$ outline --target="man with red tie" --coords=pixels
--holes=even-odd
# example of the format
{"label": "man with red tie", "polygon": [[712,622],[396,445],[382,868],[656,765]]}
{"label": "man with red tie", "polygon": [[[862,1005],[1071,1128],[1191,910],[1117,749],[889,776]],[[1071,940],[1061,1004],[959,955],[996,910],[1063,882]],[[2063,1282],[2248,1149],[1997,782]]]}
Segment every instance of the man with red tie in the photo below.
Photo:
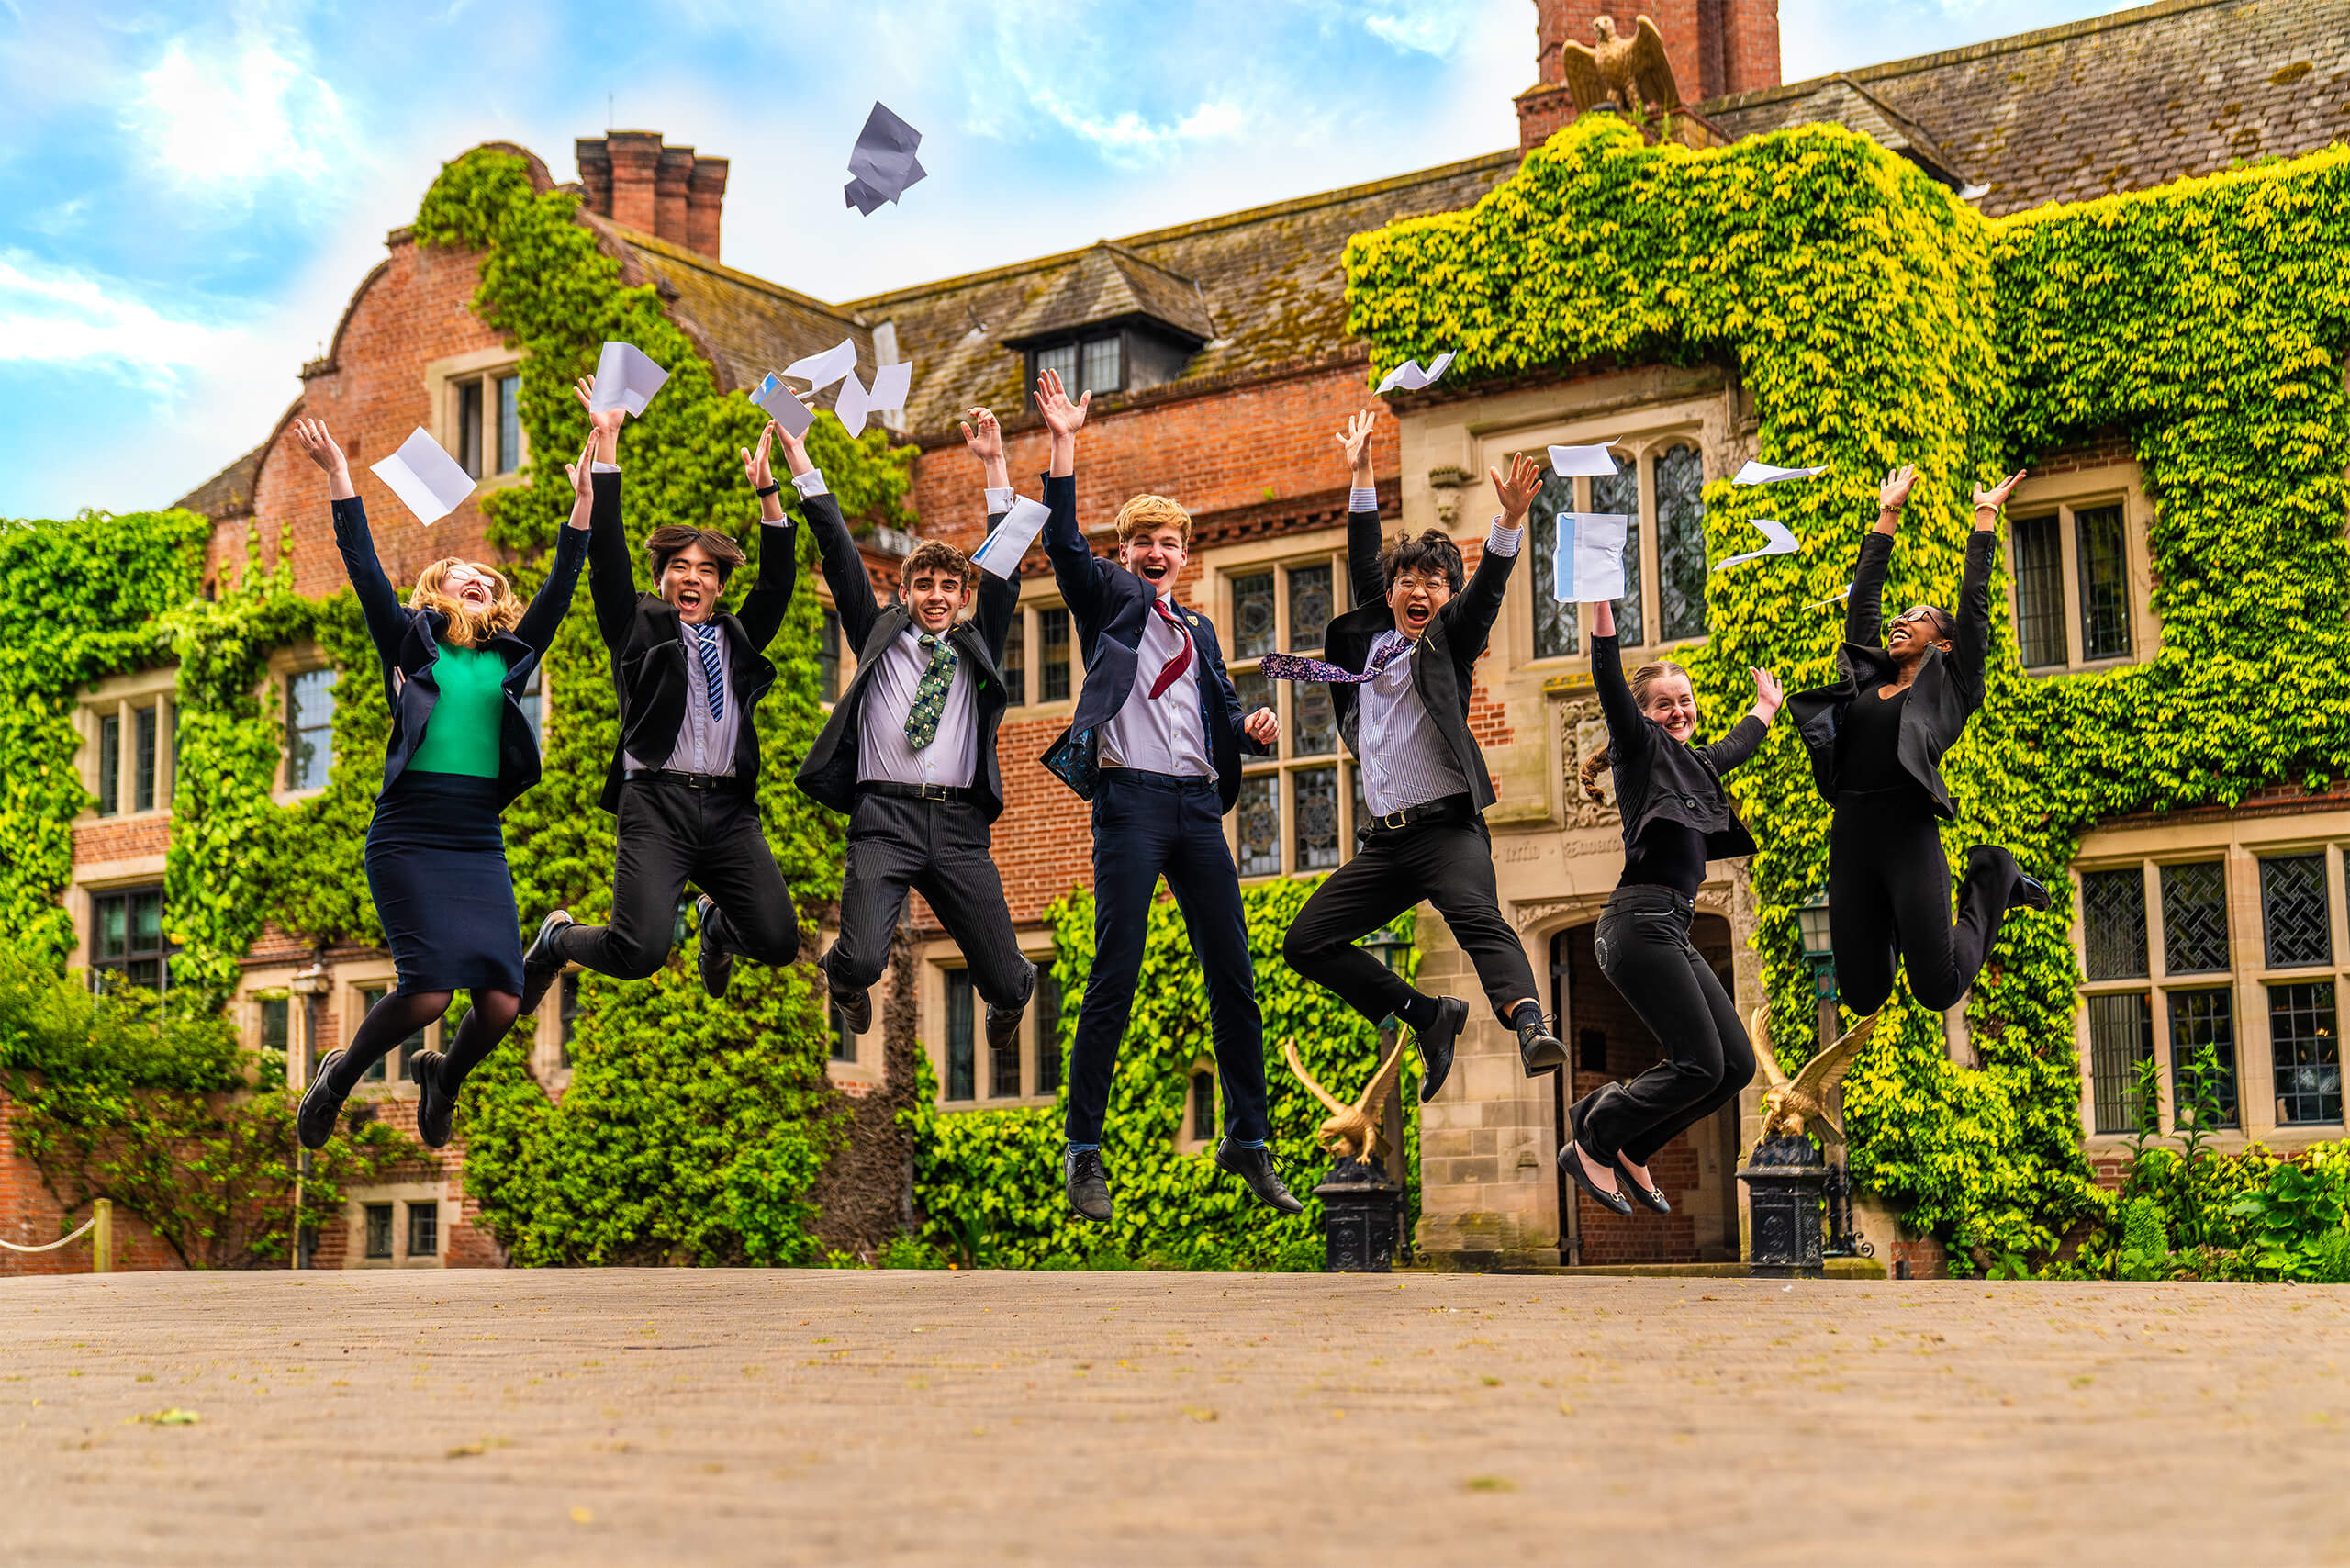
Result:
{"label": "man with red tie", "polygon": [[1056,372],[1038,378],[1038,408],[1052,437],[1044,543],[1074,624],[1086,674],[1071,724],[1045,756],[1045,767],[1092,804],[1095,957],[1071,1046],[1063,1177],[1069,1209],[1085,1219],[1106,1223],[1113,1213],[1101,1147],[1108,1094],[1140,970],[1151,902],[1163,874],[1181,910],[1205,982],[1225,1115],[1216,1164],[1241,1178],[1259,1199],[1286,1215],[1303,1210],[1274,1169],[1268,1147],[1263,1034],[1237,872],[1221,822],[1238,799],[1242,751],[1267,756],[1278,735],[1277,715],[1264,708],[1244,717],[1210,621],[1172,597],[1188,555],[1190,515],[1170,498],[1145,494],[1127,501],[1116,517],[1117,560],[1095,557],[1076,521],[1074,444],[1091,399],[1069,400]]}

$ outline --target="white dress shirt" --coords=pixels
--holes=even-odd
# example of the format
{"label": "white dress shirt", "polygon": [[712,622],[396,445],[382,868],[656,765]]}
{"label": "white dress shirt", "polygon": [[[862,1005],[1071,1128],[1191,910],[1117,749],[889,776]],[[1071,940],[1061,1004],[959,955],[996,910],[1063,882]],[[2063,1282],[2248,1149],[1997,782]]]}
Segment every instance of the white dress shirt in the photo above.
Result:
{"label": "white dress shirt", "polygon": [[[1358,739],[1366,807],[1373,816],[1383,816],[1451,795],[1469,793],[1471,787],[1429,714],[1413,679],[1414,661],[1427,644],[1425,635],[1390,661],[1377,676],[1361,686],[1358,707]],[[1505,529],[1497,517],[1486,541],[1487,553],[1514,557],[1519,547],[1523,529]],[[1383,650],[1408,643],[1400,633],[1390,629],[1375,638],[1365,656],[1373,664]]]}
{"label": "white dress shirt", "polygon": [[[1180,777],[1215,778],[1205,735],[1200,681],[1202,660],[1197,644],[1184,671],[1155,700],[1149,694],[1162,669],[1183,647],[1183,636],[1155,610],[1146,613],[1144,632],[1138,645],[1133,687],[1125,704],[1102,729],[1099,765]],[[1189,625],[1190,613],[1172,602],[1171,595],[1160,595],[1160,602]]]}
{"label": "white dress shirt", "polygon": [[917,750],[911,743],[903,728],[932,654],[920,645],[921,627],[912,624],[882,651],[866,689],[859,719],[859,780],[961,788],[970,786],[976,775],[978,727],[975,708],[975,687],[968,657],[959,656],[932,743]]}

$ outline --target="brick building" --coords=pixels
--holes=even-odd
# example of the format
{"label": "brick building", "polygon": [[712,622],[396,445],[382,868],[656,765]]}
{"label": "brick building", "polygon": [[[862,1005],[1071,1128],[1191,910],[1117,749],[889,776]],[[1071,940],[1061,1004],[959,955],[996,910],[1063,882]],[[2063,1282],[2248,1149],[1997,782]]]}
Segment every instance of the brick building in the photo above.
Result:
{"label": "brick building", "polygon": [[[1041,470],[1046,444],[1023,392],[1043,364],[1097,395],[1080,465],[1080,515],[1097,526],[1131,493],[1157,489],[1192,508],[1196,537],[1182,596],[1214,616],[1244,691],[1281,708],[1281,756],[1254,764],[1229,833],[1246,877],[1318,873],[1350,852],[1357,786],[1320,689],[1274,690],[1252,671],[1258,655],[1304,638],[1343,604],[1344,478],[1328,434],[1367,400],[1365,349],[1344,333],[1344,244],[1353,232],[1473,203],[1572,114],[1559,52],[1607,7],[1598,0],[1536,0],[1537,83],[1518,97],[1518,149],[851,301],[827,304],[721,263],[725,162],[634,131],[577,143],[581,216],[633,283],[651,283],[729,389],[847,335],[867,363],[914,362],[915,391],[895,432],[918,451],[912,502],[923,532],[975,543],[979,510],[955,420],[976,402],[1004,416],[1015,480]],[[1702,126],[1727,140],[1827,120],[1869,135],[1998,214],[2324,146],[2350,128],[2350,0],[2177,0],[1957,50],[1782,85],[1775,0],[1663,0],[1649,7]],[[1388,516],[1473,538],[1493,507],[1482,476],[1502,453],[1555,441],[1611,443],[1628,460],[1615,490],[1575,501],[1639,518],[1642,641],[1651,648],[1704,634],[1669,587],[1692,531],[1704,561],[1698,488],[1754,455],[1755,432],[1733,376],[1717,368],[1628,367],[1516,386],[1450,386],[1397,403],[1374,455]],[[1613,807],[1584,802],[1571,779],[1599,729],[1578,627],[1519,575],[1479,683],[1473,719],[1502,792],[1492,823],[1504,896],[1576,1053],[1577,1088],[1639,1070],[1658,1048],[1596,973],[1590,930],[1619,865]],[[1465,1036],[1452,1089],[1424,1112],[1424,1247],[1465,1261],[1657,1261],[1736,1255],[1738,1117],[1695,1127],[1656,1162],[1677,1214],[1633,1229],[1566,1202],[1549,1155],[1560,1139],[1557,1081],[1524,1081],[1506,1035],[1483,1019]],[[289,411],[326,416],[364,464],[422,423],[493,487],[522,481],[513,352],[470,313],[475,260],[423,248],[396,230]],[[2045,458],[2010,510],[2054,565],[2015,609],[2039,668],[2096,668],[2154,645],[2144,530],[2152,514],[2126,441]],[[168,823],[168,670],[113,679],[86,696],[84,773],[96,805],[77,828],[71,905],[94,964],[147,964]],[[1002,730],[1008,810],[996,836],[1014,913],[1035,955],[1047,951],[1042,909],[1089,873],[1085,808],[1035,761],[1067,720],[1081,671],[1049,574],[1030,559],[1013,666],[1022,703]],[[340,587],[321,477],[289,447],[283,422],[253,451],[185,500],[214,519],[213,570],[287,537],[303,592]],[[1014,1060],[984,1061],[959,961],[921,907],[920,1025],[951,1108],[1049,1103],[1060,1047],[1033,1022]],[[330,1048],[391,975],[382,953],[314,953],[273,933],[252,954],[239,1008],[254,1043]],[[353,1197],[346,1235],[323,1242],[319,1262],[436,1265],[495,1260],[465,1216],[454,1167]],[[2083,865],[2130,874],[2199,846],[2213,856],[2215,899],[2257,914],[2262,805],[2200,823],[2109,824],[2083,846]],[[1743,1005],[1759,1000],[1742,872],[1729,867],[1704,890],[1697,937]],[[297,647],[278,657],[289,723],[286,799],[323,780],[320,659]],[[378,509],[376,533],[396,580],[438,554],[480,548],[481,516],[471,500],[431,537],[397,509]],[[1466,965],[1434,916],[1423,915],[1424,974],[1457,991]],[[852,1091],[878,1072],[878,1034],[833,1066]],[[2087,626],[2076,599],[2094,588],[2129,607],[2113,625]],[[2293,834],[2350,833],[2350,801],[2326,800],[2326,821],[2296,820]],[[2083,1116],[2094,1154],[2099,1120],[2086,1015]],[[533,1047],[559,1079],[559,993]],[[2264,1041],[2241,1040],[2246,1104],[2257,1103]],[[397,1065],[377,1093],[395,1117],[413,1115]],[[877,573],[904,543],[881,534],[867,545]],[[2126,877],[2091,879],[2097,897],[2126,904]]]}

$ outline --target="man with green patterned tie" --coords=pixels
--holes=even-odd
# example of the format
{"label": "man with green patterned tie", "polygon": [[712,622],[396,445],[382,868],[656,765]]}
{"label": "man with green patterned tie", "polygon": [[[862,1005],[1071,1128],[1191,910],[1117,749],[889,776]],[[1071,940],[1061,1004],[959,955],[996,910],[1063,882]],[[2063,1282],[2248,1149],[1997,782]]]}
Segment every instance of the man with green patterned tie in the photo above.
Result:
{"label": "man with green patterned tie", "polygon": [[[977,571],[961,552],[939,541],[923,541],[901,564],[897,599],[878,603],[863,558],[835,509],[810,508],[808,514],[847,645],[856,651],[857,671],[796,778],[803,793],[850,816],[839,937],[822,961],[833,1002],[858,1035],[872,1026],[871,987],[881,975],[909,889],[921,892],[966,956],[974,988],[986,1003],[989,1047],[1000,1049],[1014,1041],[1035,983],[1035,970],[1020,951],[991,849],[991,824],[1004,804],[995,743],[1009,695],[1000,663],[1018,610],[1018,583]],[[992,413],[975,408],[963,433],[985,469],[990,528],[1013,505],[1000,429]],[[976,578],[977,615],[961,619],[973,599]]]}

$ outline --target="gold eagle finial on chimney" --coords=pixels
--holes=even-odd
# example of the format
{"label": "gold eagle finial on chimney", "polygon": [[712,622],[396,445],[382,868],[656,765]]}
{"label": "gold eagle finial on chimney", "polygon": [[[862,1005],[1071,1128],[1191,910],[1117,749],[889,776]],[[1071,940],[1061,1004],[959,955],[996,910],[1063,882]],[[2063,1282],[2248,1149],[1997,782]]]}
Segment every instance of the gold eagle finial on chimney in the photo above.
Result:
{"label": "gold eagle finial on chimney", "polygon": [[1681,98],[1662,34],[1647,15],[1639,16],[1632,38],[1619,37],[1614,17],[1603,14],[1595,18],[1596,49],[1568,41],[1561,49],[1564,80],[1579,115],[1609,101],[1635,114],[1648,107],[1669,111],[1681,106]]}

